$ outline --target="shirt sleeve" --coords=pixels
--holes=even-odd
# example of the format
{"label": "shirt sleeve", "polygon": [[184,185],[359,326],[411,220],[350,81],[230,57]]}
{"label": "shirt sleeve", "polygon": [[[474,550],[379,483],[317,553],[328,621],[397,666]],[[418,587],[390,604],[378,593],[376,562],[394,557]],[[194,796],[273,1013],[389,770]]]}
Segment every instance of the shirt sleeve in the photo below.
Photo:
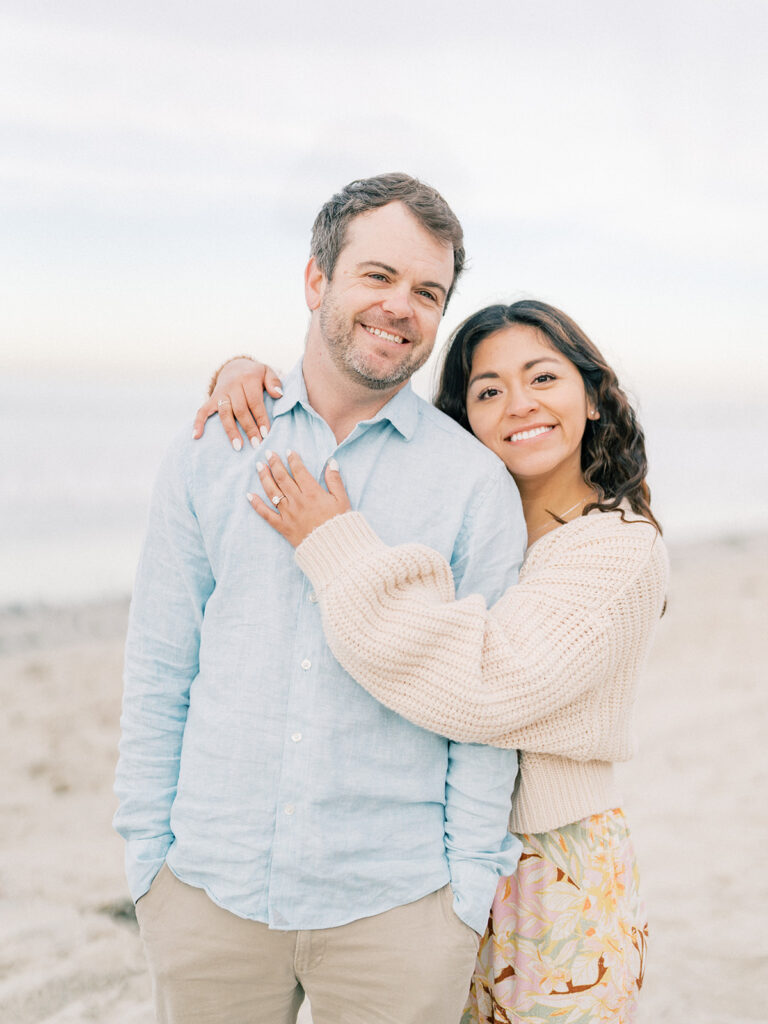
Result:
{"label": "shirt sleeve", "polygon": [[[449,745],[445,813],[445,843],[456,914],[478,933],[484,933],[499,877],[513,874],[522,849],[519,840],[507,831],[512,795],[518,768],[517,751],[451,741]],[[517,580],[525,549],[526,529],[518,492],[506,470],[499,465],[469,506],[453,551],[450,570],[458,594],[481,593],[489,602],[497,599]]]}
{"label": "shirt sleeve", "polygon": [[215,585],[191,500],[181,442],[171,449],[160,469],[151,504],[147,534],[140,559],[131,606],[125,658],[120,750],[114,789],[120,801],[113,825],[126,842],[126,869],[131,895],[135,901],[147,891],[172,845],[171,808],[176,794],[182,743],[192,682],[198,673],[200,635],[204,606]]}

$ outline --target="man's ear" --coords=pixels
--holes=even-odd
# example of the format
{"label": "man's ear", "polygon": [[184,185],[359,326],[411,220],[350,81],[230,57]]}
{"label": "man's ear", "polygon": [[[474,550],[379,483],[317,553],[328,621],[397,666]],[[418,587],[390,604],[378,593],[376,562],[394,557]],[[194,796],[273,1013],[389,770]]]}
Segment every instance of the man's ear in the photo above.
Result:
{"label": "man's ear", "polygon": [[324,295],[327,283],[327,279],[321,269],[320,269],[314,256],[311,256],[305,270],[305,300],[310,311],[314,311],[319,308]]}

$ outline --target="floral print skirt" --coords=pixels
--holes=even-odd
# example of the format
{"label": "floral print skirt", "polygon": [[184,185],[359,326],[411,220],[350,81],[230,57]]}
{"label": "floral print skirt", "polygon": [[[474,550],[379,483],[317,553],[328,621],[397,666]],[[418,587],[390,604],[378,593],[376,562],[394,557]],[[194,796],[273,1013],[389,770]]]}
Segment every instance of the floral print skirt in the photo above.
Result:
{"label": "floral print skirt", "polygon": [[524,847],[516,874],[500,880],[486,933],[482,939],[470,994],[460,1024],[497,1024],[553,1022],[557,1024],[630,1024],[635,1020],[638,992],[642,984],[648,931],[644,908],[638,893],[638,872],[628,827],[621,810],[612,810],[543,834],[519,836]]}

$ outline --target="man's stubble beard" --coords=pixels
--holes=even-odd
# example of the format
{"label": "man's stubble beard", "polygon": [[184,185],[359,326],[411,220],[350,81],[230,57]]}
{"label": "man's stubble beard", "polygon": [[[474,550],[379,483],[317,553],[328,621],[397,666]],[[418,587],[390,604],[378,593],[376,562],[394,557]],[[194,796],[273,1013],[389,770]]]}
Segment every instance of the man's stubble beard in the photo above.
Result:
{"label": "man's stubble beard", "polygon": [[[411,349],[409,358],[391,368],[388,372],[377,372],[367,362],[364,353],[356,346],[354,336],[354,323],[348,324],[330,295],[326,294],[319,310],[319,322],[320,330],[332,360],[338,369],[369,389],[377,391],[391,389],[407,381],[427,361],[432,348],[422,343]],[[390,328],[393,333],[398,333],[394,322]]]}

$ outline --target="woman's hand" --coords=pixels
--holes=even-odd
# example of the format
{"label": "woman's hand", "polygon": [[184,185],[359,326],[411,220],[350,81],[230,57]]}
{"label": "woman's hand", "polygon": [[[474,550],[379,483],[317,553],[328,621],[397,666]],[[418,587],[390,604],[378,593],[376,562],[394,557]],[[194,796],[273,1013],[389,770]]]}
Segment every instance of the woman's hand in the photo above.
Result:
{"label": "woman's hand", "polygon": [[283,396],[279,377],[270,367],[247,357],[239,357],[224,364],[216,378],[215,386],[210,397],[196,413],[193,436],[196,440],[202,436],[207,418],[218,412],[221,424],[236,451],[242,450],[242,439],[235,420],[239,422],[253,446],[257,447],[268,434],[269,422],[264,405],[263,396],[265,391],[275,398]]}
{"label": "woman's hand", "polygon": [[325,473],[327,491],[314,479],[296,453],[289,451],[287,457],[289,472],[278,456],[271,452],[267,452],[268,464],[257,463],[260,479],[265,492],[275,507],[270,507],[260,498],[251,494],[246,495],[255,511],[296,548],[313,530],[335,516],[350,510],[350,503],[338,470],[338,465],[334,459],[329,460]]}

